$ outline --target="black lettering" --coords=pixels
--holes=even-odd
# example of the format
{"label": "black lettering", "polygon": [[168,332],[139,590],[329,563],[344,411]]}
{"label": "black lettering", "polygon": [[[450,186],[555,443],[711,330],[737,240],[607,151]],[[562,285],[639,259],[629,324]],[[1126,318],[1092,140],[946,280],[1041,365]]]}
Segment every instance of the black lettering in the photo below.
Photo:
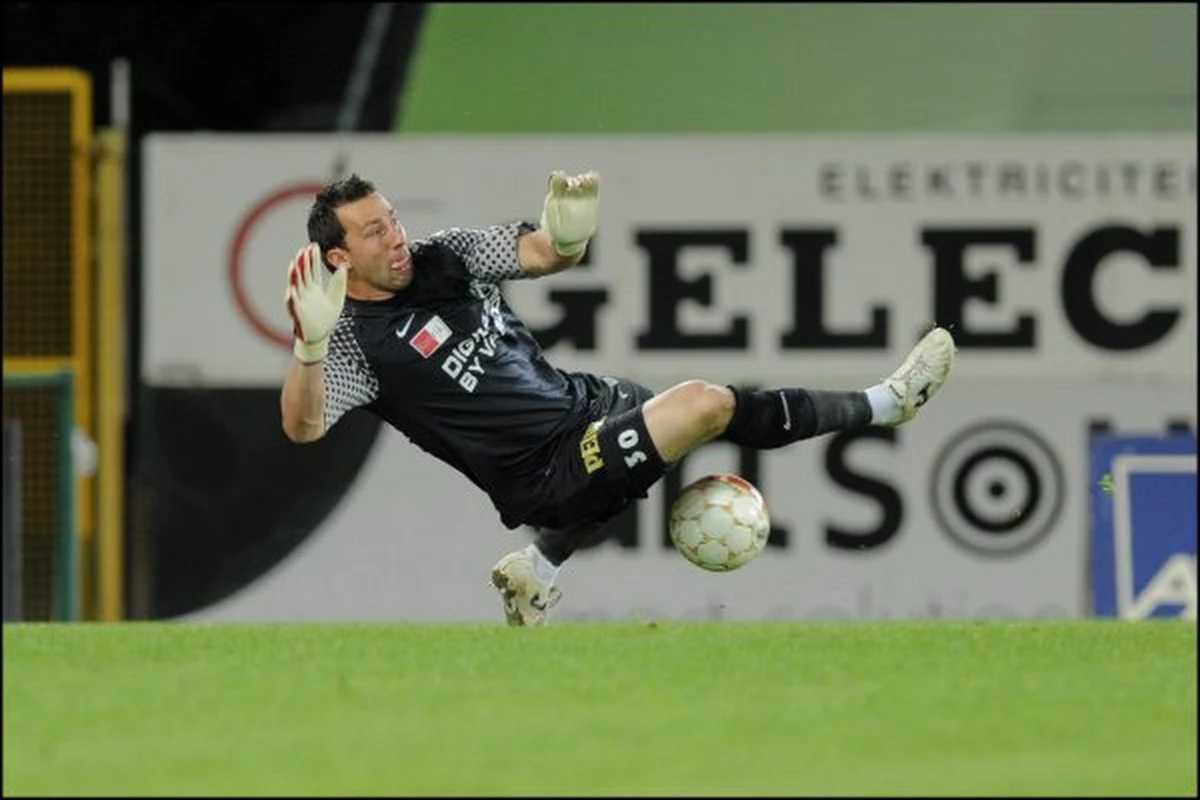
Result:
{"label": "black lettering", "polygon": [[[562,314],[558,321],[552,325],[541,329],[531,329],[531,333],[542,347],[547,349],[559,343],[567,343],[582,351],[595,351],[597,346],[598,310],[608,302],[608,291],[604,289],[558,289],[548,292],[548,300],[562,308]],[[574,269],[591,269],[595,256],[595,245],[588,248],[580,262]],[[494,349],[494,338],[491,343]]]}
{"label": "black lettering", "polygon": [[865,200],[872,200],[876,198],[878,194],[871,182],[872,175],[869,166],[859,164],[856,168],[855,172],[856,176],[857,192],[858,197]]}
{"label": "black lettering", "polygon": [[1035,320],[1030,315],[1018,315],[1015,327],[1005,331],[984,331],[968,327],[964,317],[964,307],[968,299],[975,298],[994,304],[998,297],[998,272],[993,271],[980,278],[968,278],[965,273],[965,255],[971,247],[979,245],[1002,245],[1011,247],[1015,251],[1018,265],[1030,266],[1035,255],[1034,230],[1025,228],[996,229],[933,229],[922,232],[922,242],[933,251],[935,279],[935,319],[938,324],[953,329],[959,347],[996,348],[1033,348],[1035,340]]}
{"label": "black lettering", "polygon": [[927,188],[928,193],[933,197],[940,195],[950,196],[953,194],[948,172],[949,168],[944,165],[931,168],[927,174],[928,187]]}
{"label": "black lettering", "polygon": [[558,322],[548,327],[531,331],[541,346],[547,349],[557,344],[565,342],[580,350],[593,351],[597,349],[598,310],[608,301],[608,291],[604,289],[584,290],[553,290],[548,293],[548,300],[562,308],[562,315]]}
{"label": "black lettering", "polygon": [[970,195],[974,197],[980,196],[983,190],[983,181],[985,170],[984,164],[980,162],[969,162],[966,167],[969,190]]}
{"label": "black lettering", "polygon": [[1178,175],[1172,163],[1160,163],[1155,166],[1153,177],[1154,192],[1159,199],[1168,200],[1178,199]]}
{"label": "black lettering", "polygon": [[1035,180],[1037,189],[1036,194],[1041,197],[1045,197],[1049,196],[1050,177],[1048,167],[1044,164],[1039,163],[1035,169]]}
{"label": "black lettering", "polygon": [[1062,196],[1069,198],[1079,198],[1083,196],[1082,175],[1085,165],[1076,161],[1069,161],[1062,165],[1059,172],[1059,190]]}
{"label": "black lettering", "polygon": [[903,520],[903,505],[899,492],[890,485],[852,470],[846,462],[847,453],[854,443],[866,439],[895,443],[896,429],[888,427],[871,427],[852,431],[842,431],[830,438],[825,455],[825,467],[830,479],[839,486],[851,492],[873,499],[880,506],[881,518],[875,528],[863,531],[853,531],[831,524],[825,526],[824,538],[829,547],[841,550],[873,550],[887,544],[898,532]]}
{"label": "black lettering", "polygon": [[694,231],[639,231],[635,242],[649,254],[649,272],[650,318],[649,327],[637,336],[637,347],[645,350],[676,349],[745,349],[748,344],[748,320],[744,317],[734,317],[727,331],[716,333],[687,333],[679,329],[678,308],[685,299],[711,306],[712,280],[710,274],[687,282],[678,276],[679,254],[687,248],[704,247],[720,248],[728,251],[734,265],[744,265],[748,258],[748,233],[744,230],[698,230]]}
{"label": "black lettering", "polygon": [[892,198],[898,200],[910,200],[912,196],[912,165],[905,163],[892,165],[890,172],[890,183],[889,188]]}
{"label": "black lettering", "polygon": [[828,329],[824,321],[824,279],[825,253],[837,242],[837,233],[833,229],[783,230],[779,241],[792,252],[794,269],[793,296],[793,328],[781,337],[781,346],[786,349],[867,349],[887,347],[888,310],[881,306],[871,307],[871,328],[864,332],[835,332]]}
{"label": "black lettering", "polygon": [[837,164],[822,164],[818,173],[818,179],[819,193],[822,198],[832,200],[840,200],[843,194],[842,179],[842,174]]}
{"label": "black lettering", "polygon": [[998,181],[1000,194],[1015,194],[1021,196],[1026,194],[1025,176],[1021,164],[1012,162],[1005,162],[1000,168]]}
{"label": "black lettering", "polygon": [[1127,195],[1133,197],[1136,193],[1137,182],[1138,174],[1138,163],[1126,162],[1121,165],[1121,173],[1124,185],[1123,192]]}
{"label": "black lettering", "polygon": [[1103,260],[1116,253],[1133,253],[1143,257],[1148,267],[1157,270],[1178,270],[1180,266],[1180,231],[1173,227],[1154,228],[1148,233],[1124,226],[1110,226],[1097,229],[1086,234],[1075,244],[1067,258],[1061,278],[1061,293],[1065,315],[1076,332],[1093,346],[1112,351],[1123,351],[1144,348],[1166,336],[1179,320],[1181,313],[1178,307],[1156,307],[1149,310],[1138,320],[1128,323],[1118,323],[1105,316],[1096,304],[1095,279]]}

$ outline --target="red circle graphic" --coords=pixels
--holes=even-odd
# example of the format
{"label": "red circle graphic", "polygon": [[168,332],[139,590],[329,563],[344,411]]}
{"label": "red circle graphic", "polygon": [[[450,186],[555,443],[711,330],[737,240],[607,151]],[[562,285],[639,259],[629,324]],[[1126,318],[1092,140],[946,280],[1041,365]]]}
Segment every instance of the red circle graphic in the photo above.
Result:
{"label": "red circle graphic", "polygon": [[[279,189],[258,202],[238,227],[230,246],[228,261],[228,275],[235,305],[240,313],[257,333],[268,340],[285,348],[292,347],[293,335],[291,328],[283,329],[274,327],[254,308],[246,291],[243,280],[243,269],[244,253],[251,230],[276,206],[300,196],[314,196],[324,187],[319,182],[296,184]],[[281,268],[280,294],[285,285]]]}

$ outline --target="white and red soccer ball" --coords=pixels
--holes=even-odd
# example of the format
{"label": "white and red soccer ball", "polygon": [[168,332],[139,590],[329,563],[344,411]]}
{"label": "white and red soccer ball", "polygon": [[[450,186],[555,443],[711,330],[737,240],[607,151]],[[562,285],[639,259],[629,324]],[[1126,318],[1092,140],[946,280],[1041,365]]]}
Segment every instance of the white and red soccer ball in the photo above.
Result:
{"label": "white and red soccer ball", "polygon": [[694,565],[710,571],[728,571],[740,568],[761,553],[765,547],[770,534],[770,517],[763,496],[755,486],[739,476],[728,474],[713,474],[700,479],[683,488],[673,504],[670,520],[670,535],[677,550]]}

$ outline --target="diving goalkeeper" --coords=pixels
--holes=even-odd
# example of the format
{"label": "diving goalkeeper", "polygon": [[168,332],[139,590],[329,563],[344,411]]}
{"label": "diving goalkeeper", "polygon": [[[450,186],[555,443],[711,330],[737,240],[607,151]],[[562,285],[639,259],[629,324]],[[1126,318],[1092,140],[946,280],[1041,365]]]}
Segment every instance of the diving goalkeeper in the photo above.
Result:
{"label": "diving goalkeeper", "polygon": [[597,225],[600,177],[592,172],[574,176],[552,172],[539,224],[513,223],[478,229],[451,228],[411,240],[388,200],[368,181],[354,174],[326,185],[316,196],[307,221],[308,243],[288,266],[286,305],[294,327],[294,353],[281,394],[282,427],[297,444],[319,439],[352,408],[375,414],[431,456],[449,464],[488,496],[506,528],[531,527],[536,533],[530,545],[504,556],[490,572],[510,625],[543,625],[547,610],[562,597],[557,584],[561,567],[577,548],[603,539],[608,521],[647,493],[669,467],[694,449],[716,439],[767,450],[841,430],[906,423],[939,391],[953,369],[956,348],[948,331],[934,327],[891,376],[863,390],[837,391],[804,388],[748,389],[695,379],[658,391],[622,378],[567,371],[550,364],[529,330],[502,299],[498,284],[504,281],[545,277],[579,264]]}

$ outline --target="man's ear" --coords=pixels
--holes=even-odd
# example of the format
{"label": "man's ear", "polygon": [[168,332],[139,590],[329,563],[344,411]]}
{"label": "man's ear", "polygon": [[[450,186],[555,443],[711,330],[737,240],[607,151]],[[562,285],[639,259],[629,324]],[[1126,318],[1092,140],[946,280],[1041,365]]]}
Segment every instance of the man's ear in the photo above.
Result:
{"label": "man's ear", "polygon": [[326,259],[327,263],[337,269],[344,268],[351,268],[351,263],[349,253],[345,248],[333,248],[326,252]]}

